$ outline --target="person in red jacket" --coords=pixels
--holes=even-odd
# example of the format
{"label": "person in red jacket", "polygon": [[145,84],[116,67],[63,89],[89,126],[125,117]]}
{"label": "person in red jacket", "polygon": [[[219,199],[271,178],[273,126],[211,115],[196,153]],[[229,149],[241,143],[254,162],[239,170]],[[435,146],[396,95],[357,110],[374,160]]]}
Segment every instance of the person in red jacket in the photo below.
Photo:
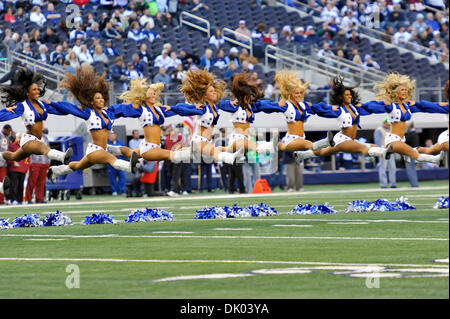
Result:
{"label": "person in red jacket", "polygon": [[[23,196],[24,184],[25,176],[28,170],[30,165],[29,161],[29,157],[28,157],[20,161],[8,161],[8,168],[7,175],[10,181],[10,189],[9,194],[4,194],[7,195],[7,200],[13,205],[21,204],[23,201]],[[17,133],[16,136],[11,135],[11,142],[8,148],[9,152],[14,152],[20,148],[21,133]]]}

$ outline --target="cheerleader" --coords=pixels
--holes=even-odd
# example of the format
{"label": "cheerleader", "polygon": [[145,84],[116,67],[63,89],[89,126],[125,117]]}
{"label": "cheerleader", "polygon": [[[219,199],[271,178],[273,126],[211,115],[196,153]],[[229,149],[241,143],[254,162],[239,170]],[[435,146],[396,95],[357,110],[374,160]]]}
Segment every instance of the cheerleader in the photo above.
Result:
{"label": "cheerleader", "polygon": [[229,137],[228,146],[222,148],[223,151],[232,152],[243,146],[246,151],[254,151],[260,153],[272,153],[276,152],[277,142],[277,137],[273,138],[271,142],[256,142],[249,140],[248,135],[250,124],[254,122],[256,112],[259,112],[262,103],[271,103],[265,100],[258,100],[262,98],[262,93],[258,90],[256,86],[248,82],[248,74],[243,73],[235,75],[232,84],[231,91],[236,100],[232,102],[228,100],[221,100],[218,107],[221,110],[232,113],[233,132]]}
{"label": "cheerleader", "polygon": [[[439,135],[438,140],[438,142],[429,148],[423,147],[421,147],[417,148],[417,151],[422,154],[432,154],[430,155],[438,154],[442,151],[449,152],[449,129],[447,129]],[[444,90],[445,96],[447,100],[447,103],[439,103],[439,106],[447,106],[448,108],[449,94],[449,81],[447,81]],[[420,102],[416,102],[416,104],[425,103],[431,103],[433,102],[422,101]],[[436,103],[434,107],[437,107]]]}
{"label": "cheerleader", "polygon": [[[0,160],[13,161],[20,161],[32,155],[46,155],[49,159],[59,161],[67,164],[73,153],[72,147],[63,152],[49,148],[46,144],[41,141],[45,121],[49,114],[64,115],[52,107],[43,102],[39,99],[45,95],[46,87],[46,82],[44,76],[36,73],[26,68],[20,68],[14,75],[14,86],[4,86],[0,87],[0,93],[2,96],[2,102],[7,108],[0,110],[0,121],[6,121],[21,117],[26,128],[26,133],[22,135],[20,142],[20,148],[14,152],[7,151],[0,153]],[[10,184],[8,178],[5,178],[4,183],[0,182],[0,191],[8,196]]]}
{"label": "cheerleader", "polygon": [[389,158],[392,151],[392,146],[389,148],[382,148],[375,145],[368,146],[355,140],[360,121],[360,116],[369,115],[371,114],[360,107],[354,107],[360,103],[359,93],[355,89],[355,87],[348,87],[344,85],[344,79],[340,76],[336,76],[333,80],[333,85],[331,91],[330,101],[332,105],[328,106],[321,102],[322,110],[316,109],[316,113],[322,117],[337,118],[341,131],[334,136],[333,141],[334,146],[315,151],[310,150],[294,152],[297,163],[301,163],[305,159],[321,156],[328,156],[339,152],[352,153],[359,153],[366,156],[379,157],[385,157]]}
{"label": "cheerleader", "polygon": [[373,101],[363,104],[361,107],[370,113],[388,113],[388,117],[391,123],[391,131],[386,135],[385,142],[385,147],[392,146],[393,152],[410,157],[419,162],[431,162],[436,164],[440,163],[443,154],[438,155],[422,154],[405,143],[405,139],[404,135],[406,122],[410,120],[413,113],[419,112],[448,114],[448,107],[446,107],[432,103],[419,102],[415,103],[411,101],[415,87],[415,81],[412,81],[409,76],[390,73],[381,84],[377,84],[374,88],[378,90],[377,97],[378,101]]}
{"label": "cheerleader", "polygon": [[221,80],[215,80],[214,75],[204,70],[189,70],[182,82],[181,92],[183,93],[188,103],[195,103],[202,106],[197,108],[191,104],[181,103],[176,105],[186,108],[191,108],[193,115],[197,115],[196,122],[197,129],[192,136],[191,142],[194,154],[200,154],[211,157],[218,161],[233,165],[237,160],[243,156],[244,152],[244,148],[239,148],[235,153],[223,152],[221,148],[215,147],[211,140],[215,125],[217,124],[219,117],[219,108],[217,104],[225,94],[225,82]]}
{"label": "cheerleader", "polygon": [[275,80],[280,90],[281,98],[279,104],[269,103],[263,103],[259,105],[258,110],[266,113],[279,112],[284,113],[288,129],[286,136],[278,144],[279,150],[284,151],[317,150],[331,146],[333,138],[332,133],[328,131],[327,138],[314,142],[305,139],[304,128],[304,123],[311,115],[315,114],[315,110],[316,106],[308,102],[304,102],[304,96],[309,85],[309,82],[304,83],[299,79],[297,79],[297,72],[290,73],[285,69],[276,73]]}
{"label": "cheerleader", "polygon": [[116,169],[122,170],[131,173],[135,173],[138,157],[136,153],[132,152],[129,162],[124,160],[118,159],[113,155],[106,151],[108,136],[113,124],[114,119],[125,116],[126,108],[119,105],[113,106],[110,111],[106,106],[109,100],[109,85],[105,80],[105,73],[101,76],[95,75],[93,67],[85,63],[77,70],[76,75],[68,73],[61,83],[62,87],[70,91],[73,96],[79,101],[80,107],[67,102],[45,102],[60,112],[66,114],[70,114],[83,119],[87,121],[87,126],[92,138],[92,143],[88,143],[84,157],[79,161],[73,161],[66,165],[52,166],[49,170],[49,177],[53,183],[56,182],[57,177],[78,170],[82,170],[90,167],[96,164],[109,164]]}
{"label": "cheerleader", "polygon": [[159,97],[164,87],[164,83],[148,84],[145,79],[137,79],[131,81],[130,90],[122,93],[120,97],[126,103],[127,113],[127,117],[133,117],[138,118],[144,132],[144,138],[137,149],[133,150],[124,146],[118,146],[108,145],[107,150],[113,154],[131,156],[132,152],[136,152],[137,156],[149,161],[169,160],[175,163],[185,162],[189,162],[191,155],[191,149],[173,151],[160,148],[161,138],[161,130],[160,126],[164,123],[166,117],[177,115],[186,116],[192,114],[192,107],[186,109],[177,105],[173,107],[161,106]]}

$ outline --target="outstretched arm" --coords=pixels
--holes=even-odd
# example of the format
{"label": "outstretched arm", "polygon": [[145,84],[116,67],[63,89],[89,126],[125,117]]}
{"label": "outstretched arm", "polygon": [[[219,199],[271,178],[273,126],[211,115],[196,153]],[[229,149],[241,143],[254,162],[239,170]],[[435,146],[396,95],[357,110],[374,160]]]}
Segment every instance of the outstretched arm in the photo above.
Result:
{"label": "outstretched arm", "polygon": [[287,107],[279,104],[284,104],[285,103],[273,102],[269,101],[271,100],[258,100],[254,105],[254,112],[274,113],[282,113],[286,111]]}
{"label": "outstretched arm", "polygon": [[219,109],[224,111],[226,112],[233,113],[237,111],[239,107],[234,104],[229,100],[223,100],[225,99],[221,100],[220,101],[218,105],[217,105]]}
{"label": "outstretched arm", "polygon": [[368,113],[373,114],[377,114],[388,113],[392,111],[392,106],[389,104],[387,104],[383,101],[369,101],[371,102],[364,103],[359,106],[360,108]]}
{"label": "outstretched arm", "polygon": [[448,103],[437,103],[424,100],[422,101],[410,102],[410,109],[412,113],[420,112],[427,113],[435,113],[448,114],[449,110]]}
{"label": "outstretched arm", "polygon": [[179,103],[174,106],[170,106],[169,110],[164,111],[164,116],[169,117],[175,115],[186,116],[203,115],[206,111],[206,109],[201,107],[198,105],[191,104],[185,103]]}
{"label": "outstretched arm", "polygon": [[341,111],[337,105],[327,105],[327,104],[323,102],[317,103],[319,104],[314,104],[307,102],[306,101],[306,105],[308,106],[308,112],[312,114],[315,114],[321,117],[330,118],[337,118],[341,115]]}
{"label": "outstretched arm", "polygon": [[142,112],[140,107],[136,107],[131,104],[114,104],[109,106],[106,110],[107,113],[110,117],[112,119],[122,118],[123,117],[136,118],[141,116]]}
{"label": "outstretched arm", "polygon": [[18,105],[0,110],[0,120],[1,122],[11,120],[19,117],[23,114],[24,110],[23,105],[22,106],[20,102]]}
{"label": "outstretched arm", "polygon": [[63,101],[57,102],[55,102],[43,101],[49,113],[59,115],[73,115],[80,118],[87,120],[90,116],[90,112],[88,108],[84,110],[80,107],[71,103]]}

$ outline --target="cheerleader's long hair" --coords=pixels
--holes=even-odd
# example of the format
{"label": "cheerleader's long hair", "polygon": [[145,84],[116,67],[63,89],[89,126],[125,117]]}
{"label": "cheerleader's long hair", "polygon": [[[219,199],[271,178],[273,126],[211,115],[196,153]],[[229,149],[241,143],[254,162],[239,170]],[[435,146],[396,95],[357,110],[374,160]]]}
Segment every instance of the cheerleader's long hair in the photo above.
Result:
{"label": "cheerleader's long hair", "polygon": [[11,107],[26,100],[28,97],[28,93],[29,87],[33,84],[38,84],[40,92],[40,97],[44,97],[46,90],[46,79],[42,74],[36,73],[27,68],[18,68],[14,75],[14,81],[15,85],[5,86],[0,86],[0,92],[2,104],[6,107]]}
{"label": "cheerleader's long hair", "polygon": [[164,88],[164,83],[161,82],[153,84],[148,83],[146,78],[142,79],[136,79],[130,81],[130,89],[122,93],[119,98],[123,100],[126,104],[132,104],[140,106],[145,105],[145,102],[151,90],[155,92],[157,99],[156,105],[161,105],[160,99],[160,95]]}
{"label": "cheerleader's long hair", "polygon": [[356,89],[357,86],[352,87],[344,85],[344,78],[339,75],[333,78],[333,85],[331,89],[330,102],[333,105],[342,105],[343,103],[343,96],[345,91],[348,90],[350,91],[352,98],[351,104],[356,105],[360,103],[360,96],[357,90]]}
{"label": "cheerleader's long hair", "polygon": [[76,74],[68,73],[60,83],[60,87],[67,89],[78,101],[84,109],[87,107],[92,109],[92,102],[96,93],[102,94],[106,106],[109,104],[109,84],[105,81],[106,73],[100,76],[96,75],[92,66],[84,62],[79,69],[77,67]]}
{"label": "cheerleader's long hair", "polygon": [[280,93],[283,99],[288,100],[291,95],[296,88],[301,88],[303,92],[303,96],[305,95],[306,91],[309,86],[309,82],[304,82],[300,79],[297,78],[298,72],[290,72],[286,69],[281,70],[283,71],[278,71],[275,76],[275,81],[279,87]]}
{"label": "cheerleader's long hair", "polygon": [[189,70],[186,74],[182,81],[182,84],[180,89],[188,103],[198,103],[202,104],[206,102],[205,98],[207,90],[210,86],[214,87],[217,93],[217,101],[213,101],[216,103],[225,96],[226,92],[226,83],[222,80],[216,79],[214,75],[208,71],[198,69],[200,70]]}
{"label": "cheerleader's long hair", "polygon": [[410,100],[413,98],[413,94],[415,89],[415,80],[411,80],[409,76],[405,75],[401,75],[397,73],[390,73],[384,80],[384,81],[374,86],[374,89],[379,91],[378,92],[375,98],[379,101],[383,101],[390,104],[393,103],[397,103],[397,89],[401,86],[405,86],[407,90],[407,95],[406,100]]}
{"label": "cheerleader's long hair", "polygon": [[[262,92],[253,84],[249,82],[249,74],[245,73],[241,73],[234,76],[231,88],[231,92],[236,99],[238,100],[238,104],[243,108],[248,109],[248,104],[253,104],[263,97]],[[246,98],[248,99],[246,103]]]}

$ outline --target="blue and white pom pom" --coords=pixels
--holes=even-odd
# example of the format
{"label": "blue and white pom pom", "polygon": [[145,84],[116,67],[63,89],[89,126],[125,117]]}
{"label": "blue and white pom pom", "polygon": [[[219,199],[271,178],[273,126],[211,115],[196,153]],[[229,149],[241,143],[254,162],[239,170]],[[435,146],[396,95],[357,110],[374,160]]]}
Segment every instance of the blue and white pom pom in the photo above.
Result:
{"label": "blue and white pom pom", "polygon": [[402,196],[400,198],[396,199],[396,201],[392,204],[399,210],[415,210],[416,208],[416,207],[408,202],[406,197]]}
{"label": "blue and white pom pom", "polygon": [[323,214],[335,214],[339,212],[332,207],[332,206],[327,203],[318,205],[313,205],[309,204],[303,205],[300,203],[289,212],[287,213],[290,215],[302,215]]}
{"label": "blue and white pom pom", "polygon": [[443,196],[440,198],[439,198],[433,207],[433,208],[438,209],[449,209],[449,197]]}
{"label": "blue and white pom pom", "polygon": [[173,215],[171,212],[167,212],[163,210],[159,209],[145,208],[147,209],[139,210],[135,210],[130,213],[125,221],[126,223],[137,222],[162,221],[160,220],[173,220]]}
{"label": "blue and white pom pom", "polygon": [[244,216],[245,212],[241,207],[237,206],[237,204],[235,204],[231,207],[226,206],[222,208],[224,210],[226,214],[226,218],[233,218],[246,217],[248,216]]}
{"label": "blue and white pom pom", "polygon": [[43,226],[63,226],[72,225],[72,219],[69,217],[63,214],[58,210],[57,211],[54,215],[53,213],[47,216],[43,219]]}
{"label": "blue and white pom pom", "polygon": [[393,203],[386,199],[379,199],[373,202],[362,200],[358,200],[350,202],[345,210],[346,213],[351,212],[371,212],[375,211],[382,212],[390,211],[411,210],[415,210],[416,207],[409,203],[406,198],[402,196]]}
{"label": "blue and white pom pom", "polygon": [[279,213],[274,209],[266,205],[266,204],[261,203],[258,205],[254,205],[248,206],[243,209],[244,212],[242,213],[243,217],[251,216],[251,217],[272,216],[279,215]]}
{"label": "blue and white pom pom", "polygon": [[223,208],[217,207],[207,207],[201,210],[196,210],[196,214],[194,215],[194,219],[222,219],[227,218],[227,214],[225,210]]}
{"label": "blue and white pom pom", "polygon": [[29,215],[25,214],[25,215],[18,217],[16,217],[14,221],[11,223],[12,227],[12,228],[25,227],[39,227],[43,226],[43,223],[38,216],[38,214],[31,214]]}
{"label": "blue and white pom pom", "polygon": [[8,229],[12,228],[12,226],[9,222],[9,219],[0,219],[0,229]]}
{"label": "blue and white pom pom", "polygon": [[87,224],[113,224],[117,223],[113,216],[109,216],[109,214],[104,215],[106,214],[99,213],[97,214],[95,213],[90,216],[86,216],[85,218],[86,219],[81,222],[81,224],[89,225]]}

